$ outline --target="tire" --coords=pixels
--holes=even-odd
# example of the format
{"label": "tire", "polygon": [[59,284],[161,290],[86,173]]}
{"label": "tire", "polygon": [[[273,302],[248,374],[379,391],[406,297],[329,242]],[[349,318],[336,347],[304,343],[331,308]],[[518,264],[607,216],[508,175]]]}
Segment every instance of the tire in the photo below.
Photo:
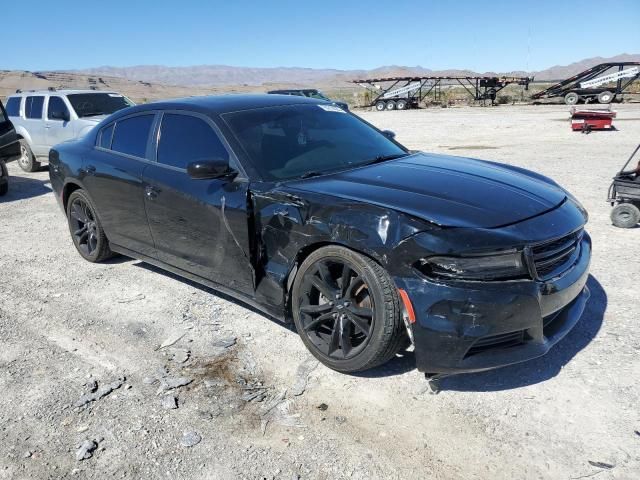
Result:
{"label": "tire", "polygon": [[575,105],[579,102],[580,98],[580,97],[577,93],[573,92],[570,92],[566,94],[564,98],[565,104],[570,105]]}
{"label": "tire", "polygon": [[376,110],[379,111],[384,111],[386,107],[386,105],[384,101],[378,101],[375,105]]}
{"label": "tire", "polygon": [[385,106],[386,110],[391,111],[396,109],[396,102],[392,100],[391,101],[387,101]]}
{"label": "tire", "polygon": [[35,172],[41,168],[41,163],[37,161],[35,156],[32,152],[28,144],[24,139],[19,140],[20,146],[20,156],[17,162],[21,169],[26,172]]}
{"label": "tire", "polygon": [[406,100],[398,100],[396,103],[396,109],[399,110],[405,110],[408,108],[408,104]]}
{"label": "tire", "polygon": [[612,102],[614,96],[612,92],[608,91],[603,91],[597,95],[597,99],[600,104],[608,104]]}
{"label": "tire", "polygon": [[96,213],[96,209],[88,195],[82,189],[73,191],[67,202],[67,216],[70,232],[74,245],[82,257],[89,262],[96,263],[107,259],[114,256],[109,247],[109,243]]}
{"label": "tire", "polygon": [[629,203],[620,203],[614,207],[610,215],[613,225],[620,228],[632,228],[636,226],[640,220],[640,209],[634,205]]}
{"label": "tire", "polygon": [[369,258],[340,246],[328,246],[316,250],[301,264],[293,284],[291,299],[293,317],[296,328],[304,344],[317,359],[329,368],[342,372],[358,372],[386,363],[407,343],[407,335],[401,314],[400,301],[393,282],[385,269]]}

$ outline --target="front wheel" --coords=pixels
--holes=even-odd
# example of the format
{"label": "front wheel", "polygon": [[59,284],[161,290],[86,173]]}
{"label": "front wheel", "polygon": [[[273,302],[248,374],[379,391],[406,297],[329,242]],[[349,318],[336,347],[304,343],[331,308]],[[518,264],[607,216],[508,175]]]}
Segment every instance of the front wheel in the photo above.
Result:
{"label": "front wheel", "polygon": [[74,245],[82,257],[86,260],[93,263],[99,262],[109,258],[113,255],[109,247],[109,244],[99,219],[98,219],[94,205],[86,193],[82,190],[76,190],[70,195],[67,205],[67,216],[70,231]]}
{"label": "front wheel", "polygon": [[25,140],[22,139],[19,141],[20,145],[20,156],[18,159],[18,164],[23,171],[28,172],[35,172],[41,168],[41,163],[37,161],[35,156],[32,152],[28,144]]}
{"label": "front wheel", "polygon": [[9,177],[8,171],[4,161],[0,161],[0,196],[4,196],[8,193],[8,189]]}
{"label": "front wheel", "polygon": [[328,367],[341,372],[356,372],[372,368],[390,360],[407,341],[397,292],[389,275],[380,265],[368,258],[341,246],[326,246],[312,253],[301,265],[292,287],[292,307],[295,326],[305,345],[315,357]]}
{"label": "front wheel", "polygon": [[621,228],[632,228],[636,226],[640,220],[640,209],[634,205],[629,203],[620,203],[614,207],[611,213],[611,220],[614,226]]}
{"label": "front wheel", "polygon": [[597,99],[600,104],[608,104],[612,102],[613,100],[613,93],[609,91],[603,91],[597,95]]}

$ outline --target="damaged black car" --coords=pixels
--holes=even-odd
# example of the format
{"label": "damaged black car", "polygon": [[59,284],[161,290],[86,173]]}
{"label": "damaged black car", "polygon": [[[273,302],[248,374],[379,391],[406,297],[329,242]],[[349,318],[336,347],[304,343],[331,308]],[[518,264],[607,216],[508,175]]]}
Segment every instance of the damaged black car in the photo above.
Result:
{"label": "damaged black car", "polygon": [[586,286],[592,245],[584,228],[588,215],[576,199],[549,178],[520,168],[486,161],[408,151],[392,135],[327,102],[307,98],[266,95],[233,95],[172,100],[127,108],[106,119],[84,138],[56,146],[50,153],[50,181],[67,219],[73,243],[82,257],[96,263],[116,253],[136,258],[231,295],[285,322],[293,322],[308,350],[327,366],[344,373],[376,368],[413,344],[418,369],[431,375],[485,370],[531,359],[543,355],[578,322],[590,294]]}

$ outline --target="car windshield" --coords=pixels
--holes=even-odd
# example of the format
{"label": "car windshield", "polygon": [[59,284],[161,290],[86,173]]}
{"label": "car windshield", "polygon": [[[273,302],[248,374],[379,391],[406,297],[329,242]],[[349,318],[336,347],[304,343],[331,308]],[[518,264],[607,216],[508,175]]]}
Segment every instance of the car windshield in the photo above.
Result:
{"label": "car windshield", "polygon": [[406,155],[406,151],[381,133],[356,117],[333,105],[308,104],[271,107],[236,112],[223,115],[223,117],[248,154],[255,167],[265,180],[283,180],[310,176],[333,172]]}
{"label": "car windshield", "polygon": [[97,92],[93,93],[69,94],[68,98],[78,117],[87,117],[103,115],[109,115],[124,108],[134,105],[129,99],[122,95],[115,93],[105,93]]}
{"label": "car windshield", "polygon": [[330,101],[330,99],[321,92],[319,91],[311,91],[307,93],[307,96],[313,98]]}

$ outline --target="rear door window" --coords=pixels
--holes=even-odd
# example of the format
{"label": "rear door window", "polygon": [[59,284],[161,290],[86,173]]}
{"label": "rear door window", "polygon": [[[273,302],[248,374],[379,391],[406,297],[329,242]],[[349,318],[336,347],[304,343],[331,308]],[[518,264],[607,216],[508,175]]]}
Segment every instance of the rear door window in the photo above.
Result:
{"label": "rear door window", "polygon": [[145,114],[132,117],[117,121],[115,127],[111,144],[111,149],[117,152],[142,158],[146,158],[146,152],[150,131],[154,120],[155,114]]}
{"label": "rear door window", "polygon": [[21,97],[12,97],[7,100],[6,109],[8,116],[14,117],[18,117],[20,114],[20,107]]}
{"label": "rear door window", "polygon": [[229,154],[219,137],[209,124],[202,119],[195,116],[169,113],[163,115],[157,154],[157,162],[163,164],[185,169],[189,163],[197,161],[218,159],[229,160]]}
{"label": "rear door window", "polygon": [[25,114],[26,118],[33,119],[42,119],[43,108],[44,102],[44,96],[27,96],[25,103]]}

